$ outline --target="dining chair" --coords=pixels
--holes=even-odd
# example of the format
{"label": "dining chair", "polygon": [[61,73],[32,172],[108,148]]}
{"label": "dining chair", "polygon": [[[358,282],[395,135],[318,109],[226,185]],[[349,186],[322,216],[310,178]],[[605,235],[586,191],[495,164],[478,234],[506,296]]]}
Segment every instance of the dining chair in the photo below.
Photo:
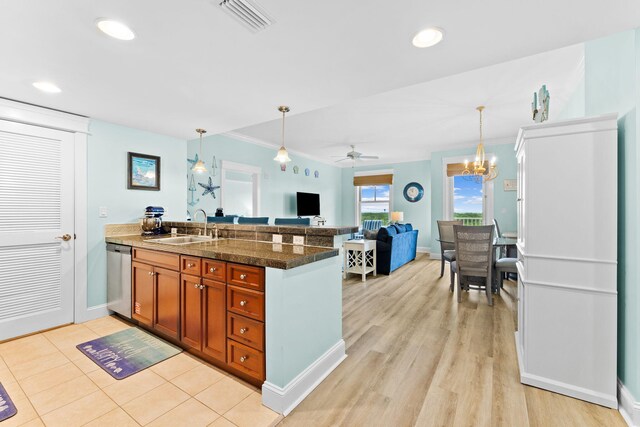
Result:
{"label": "dining chair", "polygon": [[[497,220],[494,217],[493,222],[495,229],[495,235],[498,239],[499,238],[503,237]],[[505,247],[501,247],[498,249],[499,253],[498,258],[502,258],[507,255],[506,254],[506,249]]]}
{"label": "dining chair", "polygon": [[[453,225],[454,234],[456,257],[455,261],[451,263],[451,269],[457,274],[458,302],[462,302],[462,293],[463,287],[467,290],[471,288],[484,289],[486,293],[489,306],[493,306],[492,289],[492,276],[494,252],[493,244],[494,234],[494,226],[490,225],[486,226],[465,226]],[[480,281],[476,279],[485,279]]]}
{"label": "dining chair", "polygon": [[511,273],[518,274],[516,263],[518,258],[506,258],[501,258],[495,261],[495,275],[497,282],[495,287],[498,294],[500,294],[500,291],[503,287],[504,277],[506,273]]}
{"label": "dining chair", "polygon": [[[453,226],[463,224],[462,220],[450,221],[438,220],[437,222],[441,251],[441,270],[440,277],[443,277],[444,271],[445,261],[450,263],[455,260],[455,248]],[[451,276],[451,281],[450,290],[453,291],[454,278]]]}

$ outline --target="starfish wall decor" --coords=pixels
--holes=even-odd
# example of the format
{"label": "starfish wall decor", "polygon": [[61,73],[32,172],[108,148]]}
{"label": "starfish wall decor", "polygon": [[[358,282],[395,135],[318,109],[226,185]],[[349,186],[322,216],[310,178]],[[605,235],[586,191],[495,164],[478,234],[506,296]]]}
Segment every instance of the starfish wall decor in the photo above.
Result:
{"label": "starfish wall decor", "polygon": [[205,196],[210,193],[215,200],[216,198],[214,191],[220,188],[220,186],[214,186],[211,177],[208,177],[208,184],[199,183],[197,184],[206,190],[202,193],[202,196]]}
{"label": "starfish wall decor", "polygon": [[198,162],[199,158],[197,152],[194,159],[191,159],[187,158],[187,162],[190,164],[190,168],[191,168]]}

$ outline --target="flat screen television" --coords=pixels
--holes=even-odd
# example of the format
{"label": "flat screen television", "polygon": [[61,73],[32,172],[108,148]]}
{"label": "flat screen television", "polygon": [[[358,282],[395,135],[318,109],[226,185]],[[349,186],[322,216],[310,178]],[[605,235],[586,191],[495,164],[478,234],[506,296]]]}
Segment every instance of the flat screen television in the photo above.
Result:
{"label": "flat screen television", "polygon": [[319,194],[313,193],[297,192],[297,215],[301,217],[302,216],[316,216],[320,215],[320,198]]}

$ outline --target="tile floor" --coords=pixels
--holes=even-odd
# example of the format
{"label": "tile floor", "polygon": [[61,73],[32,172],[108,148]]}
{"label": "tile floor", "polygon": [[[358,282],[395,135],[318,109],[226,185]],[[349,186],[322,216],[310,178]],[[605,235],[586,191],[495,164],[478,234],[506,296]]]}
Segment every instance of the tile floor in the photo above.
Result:
{"label": "tile floor", "polygon": [[129,426],[212,426],[216,427],[233,426],[273,426],[281,420],[280,416],[261,404],[261,395],[257,389],[226,373],[186,353],[182,353],[123,380],[115,380],[75,348],[77,344],[122,330],[132,326],[114,317],[106,317],[81,324],[68,326],[16,340],[0,344],[0,381],[5,387],[18,409],[18,414],[2,423],[1,427],[22,426],[116,426],[120,427]]}

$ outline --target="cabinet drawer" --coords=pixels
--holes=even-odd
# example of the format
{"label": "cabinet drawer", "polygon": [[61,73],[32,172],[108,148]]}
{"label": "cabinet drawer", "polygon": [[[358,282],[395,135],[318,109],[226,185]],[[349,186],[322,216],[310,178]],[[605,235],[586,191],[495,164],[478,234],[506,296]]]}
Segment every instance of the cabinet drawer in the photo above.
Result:
{"label": "cabinet drawer", "polygon": [[183,273],[195,276],[200,276],[201,266],[201,260],[200,258],[181,255],[180,260],[180,271]]}
{"label": "cabinet drawer", "polygon": [[240,314],[257,320],[264,321],[264,293],[229,285],[227,288],[227,310],[237,314]]}
{"label": "cabinet drawer", "polygon": [[227,279],[229,284],[262,291],[264,290],[264,268],[230,263],[227,266]]}
{"label": "cabinet drawer", "polygon": [[264,351],[264,323],[231,313],[227,313],[227,337],[261,351]]}
{"label": "cabinet drawer", "polygon": [[222,282],[226,282],[226,263],[222,261],[213,260],[209,259],[202,259],[202,277],[209,279],[218,281]]}
{"label": "cabinet drawer", "polygon": [[258,351],[252,348],[229,339],[227,341],[227,360],[229,365],[259,380],[264,380],[264,356],[263,352]]}
{"label": "cabinet drawer", "polygon": [[166,268],[175,271],[179,271],[180,263],[180,257],[178,254],[135,248],[133,248],[133,260]]}

